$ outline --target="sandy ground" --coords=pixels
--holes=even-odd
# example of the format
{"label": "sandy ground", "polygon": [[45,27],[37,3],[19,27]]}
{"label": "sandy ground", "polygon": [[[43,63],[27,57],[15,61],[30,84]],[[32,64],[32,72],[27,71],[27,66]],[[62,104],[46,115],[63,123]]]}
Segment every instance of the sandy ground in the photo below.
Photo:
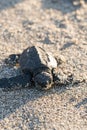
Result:
{"label": "sandy ground", "polygon": [[61,54],[64,55],[68,63],[64,65],[63,68],[64,69],[71,71],[75,74],[75,78],[80,79],[85,78],[86,82],[78,85],[73,86],[66,87],[68,88],[62,87],[57,86],[46,92],[42,92],[32,88],[29,88],[11,91],[4,91],[0,88],[0,130],[87,130],[87,73],[87,4],[81,1],[82,5],[78,4],[74,0],[74,6],[72,0],[0,0],[0,78],[15,76],[20,72],[16,68],[12,68],[5,65],[3,61],[10,54],[17,53],[21,53],[23,49],[32,44],[36,45],[37,44],[44,46],[48,49],[53,52],[60,51]]}

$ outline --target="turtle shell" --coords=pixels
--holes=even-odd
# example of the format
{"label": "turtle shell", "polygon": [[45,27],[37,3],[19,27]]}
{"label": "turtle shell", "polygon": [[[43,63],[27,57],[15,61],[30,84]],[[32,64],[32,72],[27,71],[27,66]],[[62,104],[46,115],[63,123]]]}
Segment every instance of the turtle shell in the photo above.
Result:
{"label": "turtle shell", "polygon": [[28,72],[35,73],[33,72],[38,70],[36,69],[45,68],[50,68],[48,69],[56,68],[57,67],[57,63],[56,59],[52,56],[52,54],[46,51],[42,48],[38,46],[33,46],[29,47],[23,51],[23,52],[20,57],[20,62],[19,60],[21,68],[23,72]]}

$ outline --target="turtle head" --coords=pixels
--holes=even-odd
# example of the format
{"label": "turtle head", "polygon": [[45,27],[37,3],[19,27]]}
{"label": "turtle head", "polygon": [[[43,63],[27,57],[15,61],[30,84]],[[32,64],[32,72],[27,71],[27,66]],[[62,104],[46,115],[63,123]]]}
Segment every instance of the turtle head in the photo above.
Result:
{"label": "turtle head", "polygon": [[47,89],[51,88],[52,83],[53,79],[52,75],[51,74],[51,73],[46,72],[42,72],[38,74],[34,77],[34,80],[36,88],[43,90],[47,90]]}

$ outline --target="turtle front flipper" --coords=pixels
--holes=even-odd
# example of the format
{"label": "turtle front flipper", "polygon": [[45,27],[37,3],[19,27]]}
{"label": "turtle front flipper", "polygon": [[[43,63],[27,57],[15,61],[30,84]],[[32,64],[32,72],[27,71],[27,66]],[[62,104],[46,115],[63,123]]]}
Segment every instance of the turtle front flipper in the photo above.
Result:
{"label": "turtle front flipper", "polygon": [[3,88],[7,90],[13,89],[17,89],[26,87],[31,86],[31,75],[27,74],[29,75],[23,74],[21,75],[19,75],[14,77],[8,78],[4,78],[0,79],[0,88]]}
{"label": "turtle front flipper", "polygon": [[64,86],[71,84],[72,84],[73,80],[73,74],[65,75],[67,74],[65,74],[61,71],[57,73],[56,74],[54,70],[53,73],[53,80],[54,84],[59,86],[66,85]]}
{"label": "turtle front flipper", "polygon": [[5,63],[11,66],[18,66],[19,64],[20,54],[10,54],[12,55],[8,55],[10,56],[4,60]]}

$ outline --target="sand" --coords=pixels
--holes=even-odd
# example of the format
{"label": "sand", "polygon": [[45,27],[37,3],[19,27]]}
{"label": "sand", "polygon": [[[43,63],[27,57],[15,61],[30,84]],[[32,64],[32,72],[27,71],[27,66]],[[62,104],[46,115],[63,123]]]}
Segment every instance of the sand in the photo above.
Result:
{"label": "sand", "polygon": [[67,63],[62,67],[67,71],[72,71],[74,74],[76,79],[85,79],[85,82],[77,85],[72,86],[72,85],[65,88],[63,85],[62,87],[56,86],[50,90],[45,92],[37,90],[33,88],[26,88],[17,90],[9,91],[4,91],[0,88],[0,130],[87,130],[87,5],[84,1],[80,1],[80,5],[77,1],[67,0],[10,0],[0,0],[0,78],[7,78],[18,75],[20,73],[18,69],[10,67],[4,64],[3,60],[11,54],[21,53],[24,49],[30,45],[39,45],[45,47],[54,53],[57,51],[61,51],[59,52],[66,57]]}

